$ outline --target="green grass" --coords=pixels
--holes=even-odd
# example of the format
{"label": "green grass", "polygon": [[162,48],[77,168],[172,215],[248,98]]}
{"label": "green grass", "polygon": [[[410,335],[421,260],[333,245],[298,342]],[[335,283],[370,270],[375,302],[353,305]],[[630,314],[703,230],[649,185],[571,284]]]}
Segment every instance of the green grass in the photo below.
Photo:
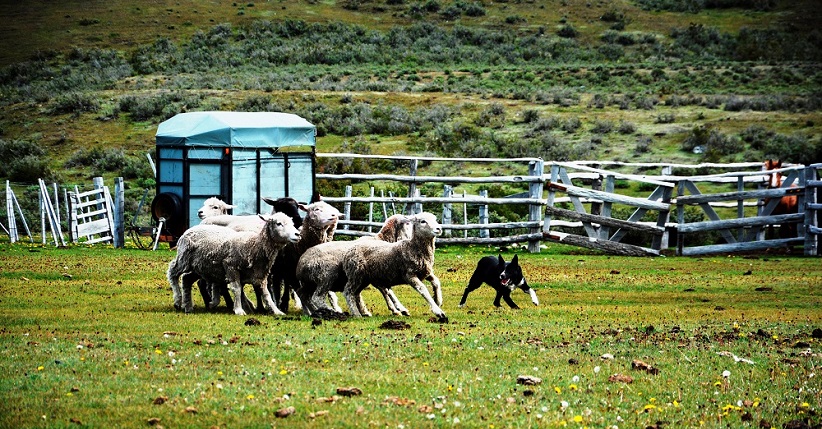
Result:
{"label": "green grass", "polygon": [[[514,293],[521,310],[493,309],[491,287],[474,291],[464,309],[456,306],[478,256],[497,252],[481,247],[447,247],[438,250],[436,270],[443,283],[448,324],[429,323],[430,310],[410,287],[395,288],[413,316],[401,319],[412,327],[399,331],[378,328],[390,318],[378,293],[370,289],[365,296],[375,318],[324,322],[317,326],[293,312],[285,318],[254,314],[263,324],[251,327],[225,309],[208,314],[196,295],[194,314],[174,313],[164,271],[174,252],[74,247],[64,249],[3,243],[0,249],[0,319],[3,325],[0,346],[0,427],[146,427],[153,417],[164,427],[446,427],[644,427],[664,422],[670,427],[757,427],[762,420],[776,427],[800,418],[819,424],[819,339],[811,338],[812,329],[822,327],[822,266],[815,259],[782,256],[678,258],[625,258],[599,255],[554,245],[539,254],[519,254],[530,283],[537,291],[542,305],[531,307],[525,294]],[[518,375],[540,376],[542,383],[534,387],[515,384]],[[659,374],[630,369],[634,358],[659,368]],[[338,387],[359,387],[364,394],[348,398],[335,394]],[[293,406],[296,413],[283,420],[274,417],[275,410]],[[608,381],[614,373],[632,376],[631,384]],[[737,364],[726,352],[755,362]]]}

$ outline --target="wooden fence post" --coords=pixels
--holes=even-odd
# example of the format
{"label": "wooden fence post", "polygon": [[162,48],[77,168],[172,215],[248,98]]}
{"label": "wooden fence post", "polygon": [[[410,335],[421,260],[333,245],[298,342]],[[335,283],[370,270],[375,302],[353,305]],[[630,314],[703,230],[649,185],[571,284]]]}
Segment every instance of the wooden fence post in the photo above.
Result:
{"label": "wooden fence post", "polygon": [[[614,193],[614,187],[615,179],[614,175],[606,175],[604,182],[604,191],[608,193]],[[602,204],[601,209],[601,215],[606,218],[610,218],[612,211],[612,202],[607,201]],[[604,240],[608,240],[610,235],[610,227],[606,225],[600,225],[599,234],[599,238]]]}
{"label": "wooden fence post", "polygon": [[113,245],[116,248],[124,248],[124,183],[122,176],[115,179],[115,193],[113,211],[113,220],[114,230],[112,231]]}
{"label": "wooden fence post", "polygon": [[[529,176],[542,178],[544,169],[544,163],[542,159],[538,159],[533,161],[529,162]],[[541,199],[543,192],[543,180],[529,183],[529,198],[534,199]],[[538,222],[540,220],[542,208],[540,204],[529,204],[529,221],[534,221]],[[538,240],[528,241],[528,249],[530,253],[539,253],[541,242]],[[533,228],[530,228],[529,233],[537,233],[541,230],[538,226]]]}
{"label": "wooden fence post", "polygon": [[[481,204],[479,207],[479,223],[484,225],[489,223],[489,208],[487,204]],[[480,229],[479,234],[479,238],[486,238],[490,237],[490,233],[488,229]],[[482,198],[488,198],[488,191],[486,190],[479,191],[479,196]]]}
{"label": "wooden fence post", "polygon": [[[547,235],[550,231],[550,227],[552,216],[547,209],[544,216],[543,225],[543,231],[542,229],[543,236]],[[556,195],[556,189],[550,186],[548,190],[547,202],[546,207],[554,207],[554,202]],[[551,167],[550,183],[557,183],[559,176],[559,166],[553,163]]]}
{"label": "wooden fence post", "polygon": [[[369,203],[369,208],[368,221],[369,223],[373,222],[373,211],[374,205],[373,201]],[[371,200],[373,200],[375,195],[375,191],[374,187],[370,187],[370,196]],[[373,232],[372,226],[370,224],[368,227],[368,231],[369,233]]]}
{"label": "wooden fence post", "polygon": [[820,194],[819,189],[822,188],[822,180],[817,179],[817,168],[822,169],[822,164],[813,164],[805,168],[804,172],[805,186],[805,209],[804,230],[805,228],[804,254],[808,256],[819,256],[819,242],[822,231],[819,227],[820,212],[822,212],[822,202],[820,202]]}
{"label": "wooden fence post", "polygon": [[[418,159],[413,159],[410,163],[410,176],[416,176],[418,167]],[[410,198],[417,196],[417,192],[416,183],[412,181],[409,185],[409,189],[408,196]],[[408,216],[414,214],[414,205],[411,203],[407,203],[405,208],[405,212]]]}
{"label": "wooden fence post", "polygon": [[[442,223],[444,231],[443,232],[445,237],[451,237],[451,228],[447,228],[452,224],[452,206],[450,202],[443,204]],[[453,191],[452,185],[444,185],[443,196],[445,198],[451,198]]]}
{"label": "wooden fence post", "polygon": [[[351,218],[351,202],[344,202],[344,218],[350,220]],[[351,198],[353,190],[352,185],[347,185],[345,188],[345,198]],[[349,225],[344,225],[343,227],[344,231],[349,229]]]}
{"label": "wooden fence post", "polygon": [[16,220],[14,215],[13,198],[13,193],[10,187],[10,182],[8,179],[6,182],[6,201],[7,217],[9,225],[9,235],[11,243],[15,243],[19,238],[17,229],[16,224]]}

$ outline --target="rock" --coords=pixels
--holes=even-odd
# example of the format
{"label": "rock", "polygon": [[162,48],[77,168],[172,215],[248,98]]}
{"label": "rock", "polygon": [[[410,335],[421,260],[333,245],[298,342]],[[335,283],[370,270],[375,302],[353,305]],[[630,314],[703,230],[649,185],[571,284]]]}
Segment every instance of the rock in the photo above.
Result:
{"label": "rock", "polygon": [[521,375],[517,377],[516,382],[518,384],[529,386],[538,385],[542,383],[542,379],[537,377],[531,376]]}

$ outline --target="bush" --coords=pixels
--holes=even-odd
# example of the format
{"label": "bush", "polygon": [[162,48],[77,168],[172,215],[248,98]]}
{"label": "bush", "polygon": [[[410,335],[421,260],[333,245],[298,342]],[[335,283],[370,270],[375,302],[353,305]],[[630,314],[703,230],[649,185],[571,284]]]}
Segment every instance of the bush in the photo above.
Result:
{"label": "bush", "polygon": [[608,134],[613,130],[614,126],[613,122],[605,120],[596,120],[591,129],[591,132],[598,134]]}
{"label": "bush", "polygon": [[56,179],[57,175],[49,166],[47,160],[46,151],[41,147],[31,142],[22,140],[6,140],[0,139],[0,159],[5,160],[0,165],[0,176],[16,182],[35,182],[39,179],[50,180]]}
{"label": "bush", "polygon": [[570,134],[575,133],[581,126],[581,121],[576,117],[570,117],[562,123],[562,130]]}
{"label": "bush", "polygon": [[572,25],[568,24],[564,24],[558,29],[556,33],[559,37],[566,38],[574,38],[578,36],[578,32]]}
{"label": "bush", "polygon": [[100,109],[100,105],[97,99],[90,95],[77,92],[71,92],[67,94],[62,94],[56,97],[54,102],[48,110],[48,113],[53,115],[62,114],[72,114],[77,115],[88,112],[95,112]]}
{"label": "bush", "polygon": [[638,155],[650,152],[652,140],[650,136],[643,136],[638,136],[637,140],[636,145],[634,149],[634,153]]}
{"label": "bush", "polygon": [[536,122],[541,119],[539,111],[535,109],[525,109],[522,113],[522,123],[530,124]]}
{"label": "bush", "polygon": [[618,130],[617,131],[621,134],[632,134],[637,131],[636,130],[636,125],[633,123],[629,121],[621,120],[618,126]]}

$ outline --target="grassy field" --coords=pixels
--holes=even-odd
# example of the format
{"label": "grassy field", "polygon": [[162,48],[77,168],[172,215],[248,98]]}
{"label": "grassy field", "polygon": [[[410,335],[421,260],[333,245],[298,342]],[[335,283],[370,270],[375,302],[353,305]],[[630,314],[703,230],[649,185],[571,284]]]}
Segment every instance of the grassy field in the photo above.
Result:
{"label": "grassy field", "polygon": [[[434,323],[422,299],[408,287],[397,287],[398,295],[413,315],[406,318],[390,317],[379,295],[371,289],[365,297],[376,317],[356,320],[314,322],[293,312],[281,319],[267,315],[235,316],[224,308],[209,314],[196,296],[194,314],[175,313],[164,273],[173,251],[73,247],[62,248],[0,243],[0,372],[0,427],[474,427],[491,428],[514,427],[779,427],[797,420],[819,425],[822,384],[819,377],[822,318],[822,267],[816,259],[778,255],[689,258],[620,258],[551,246],[539,254],[519,254],[523,267],[542,304],[534,308],[523,293],[513,295],[522,310],[493,309],[491,288],[486,286],[473,293],[464,309],[456,306],[477,259],[495,250],[476,247],[448,247],[437,250],[436,271],[443,283],[447,324]],[[382,329],[382,323],[398,319],[410,325],[404,330]],[[533,386],[517,384],[517,376],[539,377],[542,383]],[[361,395],[345,396],[337,388],[360,388]],[[291,407],[294,414],[278,419],[275,412]],[[253,316],[261,325],[246,324]]]}

